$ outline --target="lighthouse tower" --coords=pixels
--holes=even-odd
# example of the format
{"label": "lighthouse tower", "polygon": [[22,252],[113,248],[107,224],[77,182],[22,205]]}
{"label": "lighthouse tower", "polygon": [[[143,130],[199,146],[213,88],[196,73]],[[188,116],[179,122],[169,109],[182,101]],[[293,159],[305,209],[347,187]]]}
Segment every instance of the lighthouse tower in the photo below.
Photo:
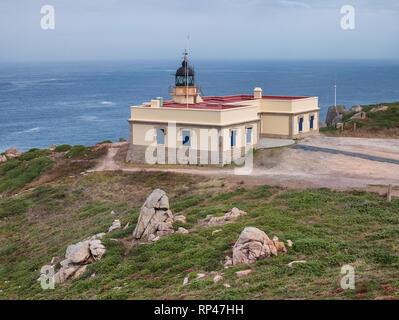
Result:
{"label": "lighthouse tower", "polygon": [[184,59],[180,68],[176,71],[175,78],[175,84],[170,92],[172,96],[173,101],[177,103],[184,104],[194,104],[204,102],[200,96],[200,92],[199,88],[195,84],[195,73],[192,67],[190,67],[189,63],[187,58],[188,54],[186,50],[184,53]]}

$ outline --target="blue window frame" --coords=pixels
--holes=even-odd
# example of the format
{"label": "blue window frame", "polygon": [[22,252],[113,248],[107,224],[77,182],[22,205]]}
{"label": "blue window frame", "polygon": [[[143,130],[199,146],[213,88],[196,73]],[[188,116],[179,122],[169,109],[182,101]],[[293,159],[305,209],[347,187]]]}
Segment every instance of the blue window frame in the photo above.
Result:
{"label": "blue window frame", "polygon": [[311,116],[310,119],[310,129],[313,129],[314,127],[314,116]]}
{"label": "blue window frame", "polygon": [[300,118],[299,121],[299,132],[302,132],[303,130],[303,118]]}
{"label": "blue window frame", "polygon": [[182,133],[182,137],[183,145],[186,146],[191,146],[190,131],[188,130],[183,130]]}
{"label": "blue window frame", "polygon": [[159,128],[161,129],[157,129],[157,144],[160,145],[164,145],[165,141],[165,129]]}
{"label": "blue window frame", "polygon": [[231,133],[231,147],[237,146],[236,145],[236,130],[232,130]]}
{"label": "blue window frame", "polygon": [[246,143],[251,143],[252,141],[252,128],[247,128],[246,131]]}

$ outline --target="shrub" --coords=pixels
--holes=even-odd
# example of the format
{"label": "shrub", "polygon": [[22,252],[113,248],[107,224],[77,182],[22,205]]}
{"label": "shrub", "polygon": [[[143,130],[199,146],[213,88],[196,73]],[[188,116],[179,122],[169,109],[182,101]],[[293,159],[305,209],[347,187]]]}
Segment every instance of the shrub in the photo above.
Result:
{"label": "shrub", "polygon": [[67,144],[63,144],[63,145],[58,146],[55,148],[55,152],[65,152],[71,149],[73,147]]}
{"label": "shrub", "polygon": [[32,181],[36,179],[46,170],[52,167],[53,161],[46,157],[39,157],[27,162],[22,162],[17,160],[13,160],[6,163],[0,167],[0,173],[3,177],[0,181],[0,193],[5,191],[9,192],[14,191],[24,186]]}
{"label": "shrub", "polygon": [[66,157],[79,157],[83,156],[89,152],[90,150],[89,148],[82,145],[76,145],[72,147],[66,155]]}

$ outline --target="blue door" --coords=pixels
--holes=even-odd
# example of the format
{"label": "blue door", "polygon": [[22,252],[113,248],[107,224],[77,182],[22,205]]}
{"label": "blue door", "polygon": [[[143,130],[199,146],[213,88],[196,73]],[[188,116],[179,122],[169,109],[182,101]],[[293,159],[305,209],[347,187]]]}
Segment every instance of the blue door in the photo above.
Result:
{"label": "blue door", "polygon": [[300,118],[299,123],[299,132],[302,132],[303,130],[303,118]]}
{"label": "blue door", "polygon": [[313,129],[314,127],[314,116],[311,116],[310,119],[310,129]]}

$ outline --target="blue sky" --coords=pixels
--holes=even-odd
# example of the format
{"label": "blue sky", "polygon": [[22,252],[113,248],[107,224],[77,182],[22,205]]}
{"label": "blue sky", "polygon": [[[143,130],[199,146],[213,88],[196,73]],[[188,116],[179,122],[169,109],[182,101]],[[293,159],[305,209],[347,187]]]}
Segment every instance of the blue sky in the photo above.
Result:
{"label": "blue sky", "polygon": [[[190,47],[193,57],[198,59],[399,59],[399,0],[228,0],[70,0],[1,0],[0,5],[0,61],[51,60],[155,59],[175,59],[180,56],[186,44],[186,35],[190,33]],[[55,7],[55,30],[42,30],[40,26],[40,8],[48,3]],[[355,9],[356,26],[354,30],[342,30],[340,24],[342,16],[340,10],[343,5],[352,5]]]}

